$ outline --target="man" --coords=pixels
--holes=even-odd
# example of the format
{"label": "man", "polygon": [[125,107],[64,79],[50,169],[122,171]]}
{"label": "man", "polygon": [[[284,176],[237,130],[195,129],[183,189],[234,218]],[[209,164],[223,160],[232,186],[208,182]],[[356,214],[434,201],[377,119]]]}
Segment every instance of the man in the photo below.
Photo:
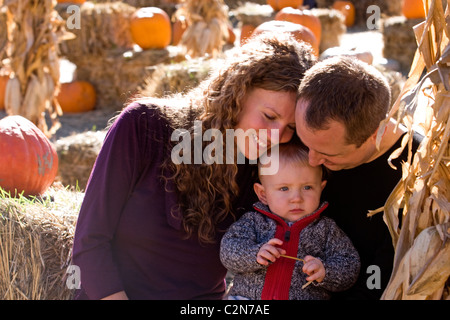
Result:
{"label": "man", "polygon": [[[407,147],[401,156],[392,162],[396,170],[389,165],[388,160],[393,151],[400,147],[405,130],[400,126],[396,129],[396,123],[392,121],[385,127],[379,148],[375,144],[381,119],[385,119],[390,103],[390,90],[387,81],[375,68],[354,58],[333,57],[320,62],[307,71],[299,89],[296,111],[296,125],[297,133],[303,142],[309,149],[309,161],[311,165],[323,165],[330,170],[327,185],[323,194],[323,199],[329,201],[330,205],[327,215],[335,220],[338,225],[349,236],[361,256],[361,271],[357,284],[352,288],[334,297],[346,299],[379,299],[388,283],[392,270],[394,250],[390,235],[381,213],[367,218],[368,211],[382,207],[401,177],[401,163],[407,159]],[[417,149],[420,137],[414,136],[413,151]]]}

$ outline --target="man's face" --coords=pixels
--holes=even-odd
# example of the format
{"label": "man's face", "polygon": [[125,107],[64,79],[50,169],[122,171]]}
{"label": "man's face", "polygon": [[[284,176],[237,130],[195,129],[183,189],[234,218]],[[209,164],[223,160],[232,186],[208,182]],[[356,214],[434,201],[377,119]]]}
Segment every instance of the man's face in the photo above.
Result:
{"label": "man's face", "polygon": [[330,120],[325,130],[314,130],[310,129],[305,120],[305,112],[308,102],[300,100],[297,103],[295,115],[296,125],[296,130],[298,135],[302,141],[309,149],[309,161],[310,165],[315,166],[323,164],[324,166],[333,171],[353,168],[369,161],[376,149],[371,137],[358,148],[353,144],[348,144],[345,139],[346,133],[345,125],[338,121]]}

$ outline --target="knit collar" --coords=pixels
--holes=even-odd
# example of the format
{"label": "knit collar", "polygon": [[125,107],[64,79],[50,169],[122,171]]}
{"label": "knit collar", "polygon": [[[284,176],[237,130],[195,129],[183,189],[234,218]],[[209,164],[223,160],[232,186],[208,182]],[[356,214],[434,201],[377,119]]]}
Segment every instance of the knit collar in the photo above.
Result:
{"label": "knit collar", "polygon": [[[283,218],[276,214],[272,212],[268,206],[259,201],[252,205],[254,209],[259,212],[266,215],[275,220],[282,221],[288,224],[288,222]],[[324,201],[315,211],[305,216],[304,216],[297,220],[293,222],[293,224],[305,220],[311,220],[311,222],[318,218],[323,211],[328,207],[328,202]]]}

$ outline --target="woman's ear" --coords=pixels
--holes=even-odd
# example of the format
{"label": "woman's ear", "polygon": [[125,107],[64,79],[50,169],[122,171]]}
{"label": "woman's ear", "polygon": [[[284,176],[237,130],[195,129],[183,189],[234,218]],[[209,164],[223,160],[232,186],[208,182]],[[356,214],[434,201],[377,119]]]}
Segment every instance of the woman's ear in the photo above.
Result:
{"label": "woman's ear", "polygon": [[267,201],[264,187],[262,184],[258,183],[254,183],[254,190],[256,194],[258,197],[259,201],[266,205],[268,204]]}

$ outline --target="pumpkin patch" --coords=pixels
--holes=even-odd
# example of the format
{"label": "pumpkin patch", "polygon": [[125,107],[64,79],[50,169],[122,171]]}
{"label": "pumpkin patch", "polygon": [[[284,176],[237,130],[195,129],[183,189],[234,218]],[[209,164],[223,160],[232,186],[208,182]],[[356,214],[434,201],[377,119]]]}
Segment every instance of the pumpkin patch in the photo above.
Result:
{"label": "pumpkin patch", "polygon": [[32,122],[21,116],[15,115],[13,116],[8,116],[0,120],[0,148],[1,152],[0,161],[0,186],[13,195],[22,193],[26,196],[43,194],[50,186],[53,182],[56,176],[58,167],[58,157],[55,148],[42,131],[35,126]]}

